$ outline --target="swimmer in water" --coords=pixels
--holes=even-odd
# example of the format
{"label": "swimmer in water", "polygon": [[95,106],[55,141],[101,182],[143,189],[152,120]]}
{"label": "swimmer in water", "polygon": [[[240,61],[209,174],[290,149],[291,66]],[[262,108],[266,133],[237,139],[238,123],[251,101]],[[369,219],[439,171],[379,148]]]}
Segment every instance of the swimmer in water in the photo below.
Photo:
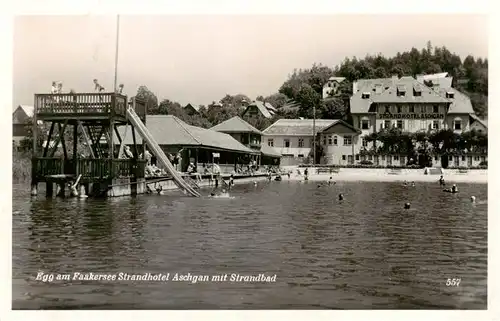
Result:
{"label": "swimmer in water", "polygon": [[328,185],[336,184],[335,183],[333,180],[332,176],[331,175],[328,182]]}
{"label": "swimmer in water", "polygon": [[452,194],[453,193],[457,193],[458,192],[458,188],[457,188],[456,184],[453,184],[452,188],[451,189]]}
{"label": "swimmer in water", "polygon": [[406,180],[403,182],[403,186],[407,186],[408,184]]}
{"label": "swimmer in water", "polygon": [[471,203],[475,203],[476,201],[476,200],[475,196],[471,196],[470,200],[471,198]]}
{"label": "swimmer in water", "polygon": [[415,187],[415,182],[413,180],[411,183],[412,188],[413,187]]}
{"label": "swimmer in water", "polygon": [[343,194],[341,192],[338,196],[339,201],[342,201],[344,198]]}
{"label": "swimmer in water", "polygon": [[439,181],[440,185],[443,186],[445,185],[445,179],[444,181],[443,175],[441,175]]}

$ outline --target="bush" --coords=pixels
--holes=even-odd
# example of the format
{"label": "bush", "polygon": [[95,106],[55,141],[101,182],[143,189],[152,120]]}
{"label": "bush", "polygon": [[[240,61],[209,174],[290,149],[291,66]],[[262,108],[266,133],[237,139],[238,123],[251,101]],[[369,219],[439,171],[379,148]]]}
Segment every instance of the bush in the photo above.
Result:
{"label": "bush", "polygon": [[373,162],[367,160],[363,160],[359,162],[359,164],[364,165],[373,165]]}
{"label": "bush", "polygon": [[481,161],[479,164],[479,166],[483,166],[487,167],[488,166],[488,162],[486,161]]}
{"label": "bush", "polygon": [[13,152],[12,176],[13,183],[21,183],[28,182],[31,178],[31,160],[28,154],[16,152]]}

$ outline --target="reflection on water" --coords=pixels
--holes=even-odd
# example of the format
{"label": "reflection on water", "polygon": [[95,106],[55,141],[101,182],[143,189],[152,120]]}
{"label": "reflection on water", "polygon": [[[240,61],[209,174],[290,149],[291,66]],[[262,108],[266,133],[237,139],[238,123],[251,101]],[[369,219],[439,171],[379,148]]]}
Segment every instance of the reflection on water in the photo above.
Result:
{"label": "reflection on water", "polygon": [[[283,182],[236,185],[229,199],[194,198],[171,195],[148,195],[101,200],[89,199],[29,199],[29,188],[15,185],[13,204],[13,309],[53,309],[76,308],[107,309],[260,309],[264,308],[293,309],[325,308],[356,309],[414,309],[433,308],[486,309],[487,249],[487,185],[460,184],[460,194],[443,193],[437,184],[421,183],[414,187],[404,187],[399,183],[340,182],[336,185],[319,187],[313,183]],[[104,273],[190,273],[194,275],[217,275],[226,273],[278,275],[275,283],[188,282],[92,281],[57,281],[45,283],[34,280],[39,271],[49,273],[99,272]],[[460,278],[459,287],[446,287],[446,280]],[[477,204],[470,204],[470,195],[477,196]],[[412,203],[411,210],[402,209],[405,202]],[[344,201],[337,201],[339,192],[345,195]]]}

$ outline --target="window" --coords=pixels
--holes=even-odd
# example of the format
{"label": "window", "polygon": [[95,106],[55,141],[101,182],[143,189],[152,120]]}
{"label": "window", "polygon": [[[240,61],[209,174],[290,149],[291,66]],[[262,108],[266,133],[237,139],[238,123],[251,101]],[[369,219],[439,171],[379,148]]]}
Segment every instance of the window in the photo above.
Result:
{"label": "window", "polygon": [[382,161],[385,161],[385,155],[382,155],[381,158]]}
{"label": "window", "polygon": [[303,158],[304,156],[304,154],[298,154],[299,159],[300,158]]}
{"label": "window", "polygon": [[401,106],[397,106],[397,113],[401,113],[402,111],[402,107]]}
{"label": "window", "polygon": [[403,129],[404,126],[402,125],[404,125],[403,120],[397,120],[397,128],[399,129]]}
{"label": "window", "polygon": [[439,111],[439,110],[438,106],[433,106],[433,113],[438,113]]}
{"label": "window", "polygon": [[435,130],[439,129],[439,121],[435,120],[434,120],[432,124],[432,129],[437,129]]}
{"label": "window", "polygon": [[414,96],[417,97],[421,96],[421,93],[423,92],[419,91],[414,91]]}
{"label": "window", "polygon": [[288,139],[284,139],[284,147],[289,148],[290,146],[290,140]]}
{"label": "window", "polygon": [[474,161],[479,161],[480,159],[480,157],[479,156],[475,156],[474,159]]}
{"label": "window", "polygon": [[328,136],[328,145],[332,145],[332,136],[330,136],[332,135]]}
{"label": "window", "polygon": [[352,143],[352,136],[344,136],[344,145],[351,145]]}
{"label": "window", "polygon": [[362,94],[362,99],[366,99],[370,98],[370,93],[369,92],[365,92],[363,93]]}
{"label": "window", "polygon": [[333,144],[336,145],[338,144],[338,140],[337,136],[334,136],[333,140]]}
{"label": "window", "polygon": [[415,110],[414,106],[410,106],[409,108],[409,112],[412,113],[416,112],[415,111]]}
{"label": "window", "polygon": [[446,94],[446,98],[450,98],[453,99],[454,97],[454,93],[452,92],[447,92]]}
{"label": "window", "polygon": [[385,111],[386,113],[390,113],[390,106],[385,106]]}
{"label": "window", "polygon": [[384,128],[386,128],[386,129],[391,127],[391,121],[389,120],[385,120],[384,123]]}
{"label": "window", "polygon": [[274,145],[274,140],[272,139],[268,139],[268,146],[273,147]]}
{"label": "window", "polygon": [[298,141],[298,147],[304,147],[304,139],[303,138],[299,138]]}
{"label": "window", "polygon": [[371,161],[372,161],[372,155],[368,155],[368,160]]}
{"label": "window", "polygon": [[434,161],[438,161],[438,156],[434,156]]}
{"label": "window", "polygon": [[369,120],[367,120],[365,119],[361,121],[361,128],[364,129],[369,129]]}
{"label": "window", "polygon": [[342,155],[342,160],[345,161],[346,159],[346,155]]}
{"label": "window", "polygon": [[326,136],[323,136],[323,145],[326,145]]}
{"label": "window", "polygon": [[454,121],[454,129],[457,130],[461,130],[462,126],[461,125],[461,121],[462,120],[458,119]]}
{"label": "window", "polygon": [[461,160],[464,161],[466,160],[466,157],[464,156],[462,156]]}
{"label": "window", "polygon": [[397,161],[399,160],[399,156],[394,156],[394,160]]}
{"label": "window", "polygon": [[357,155],[356,153],[355,158],[358,162],[360,158],[360,155],[358,154]]}
{"label": "window", "polygon": [[484,162],[486,161],[486,157],[485,156],[481,156],[481,161]]}
{"label": "window", "polygon": [[363,138],[362,141],[362,145],[363,147],[367,147],[368,145],[368,141],[367,140]]}
{"label": "window", "polygon": [[450,160],[448,161],[450,161],[454,160],[453,159],[452,155],[451,157],[450,155],[448,159]]}

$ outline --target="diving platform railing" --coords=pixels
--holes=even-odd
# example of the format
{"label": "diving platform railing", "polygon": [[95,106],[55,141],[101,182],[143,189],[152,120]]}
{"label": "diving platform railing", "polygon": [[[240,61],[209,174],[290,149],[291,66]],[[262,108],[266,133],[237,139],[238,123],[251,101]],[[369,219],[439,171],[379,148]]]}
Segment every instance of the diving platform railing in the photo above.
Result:
{"label": "diving platform railing", "polygon": [[146,111],[146,105],[142,101],[133,99],[128,101],[127,96],[117,93],[79,93],[57,94],[35,94],[35,113],[38,120],[65,118],[106,118],[112,116],[125,119],[128,106],[135,106],[134,110],[141,120],[145,119]]}

